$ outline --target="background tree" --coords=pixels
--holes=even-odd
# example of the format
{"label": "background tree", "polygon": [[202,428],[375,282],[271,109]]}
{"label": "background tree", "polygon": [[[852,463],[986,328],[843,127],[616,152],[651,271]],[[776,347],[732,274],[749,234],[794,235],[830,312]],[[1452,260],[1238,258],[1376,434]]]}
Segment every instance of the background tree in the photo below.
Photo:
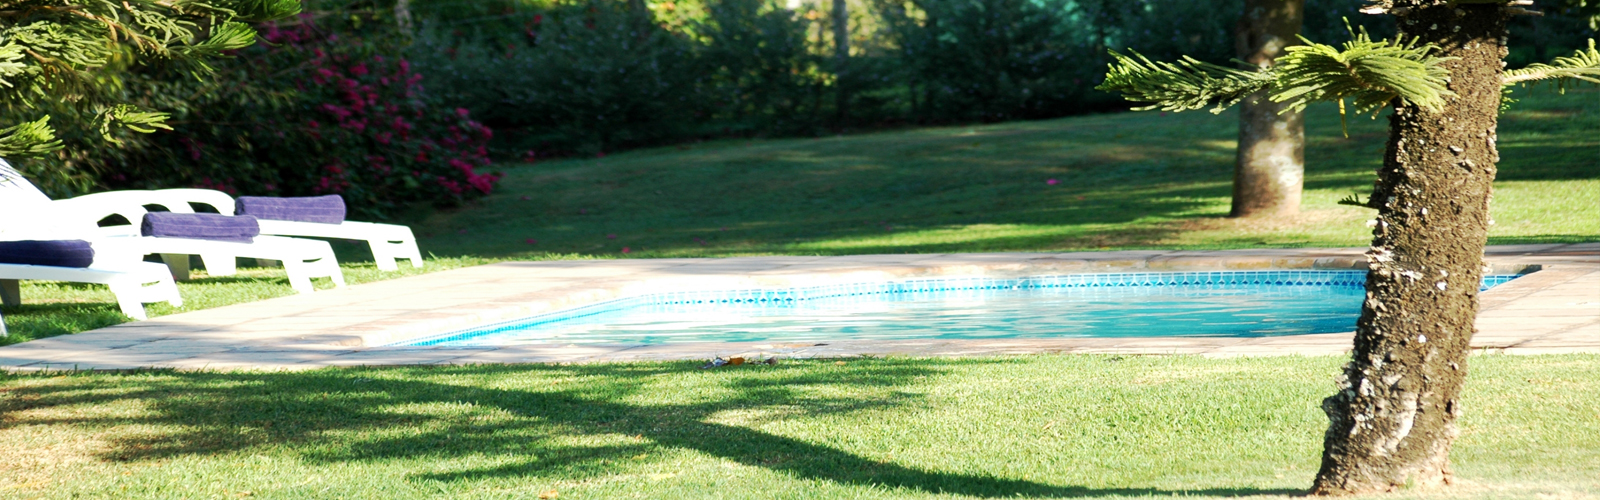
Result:
{"label": "background tree", "polygon": [[[181,65],[197,75],[209,71],[204,59],[249,46],[255,42],[255,31],[243,22],[270,20],[298,13],[298,0],[223,0],[210,3],[192,0],[130,0],[118,2],[62,0],[9,0],[0,3],[0,103],[9,108],[35,108],[36,102],[64,101],[93,110],[104,135],[115,125],[146,133],[165,127],[165,113],[143,110],[111,97],[98,73],[134,64],[157,62]],[[48,115],[0,129],[0,156],[37,156],[60,148]]]}
{"label": "background tree", "polygon": [[[1330,421],[1314,494],[1344,494],[1388,491],[1407,485],[1436,485],[1451,481],[1448,453],[1459,430],[1457,424],[1482,276],[1492,185],[1497,163],[1496,124],[1505,85],[1552,80],[1564,85],[1582,81],[1600,83],[1600,56],[1593,44],[1571,56],[1513,71],[1503,71],[1508,17],[1529,13],[1529,0],[1377,0],[1363,12],[1397,16],[1400,30],[1394,40],[1374,41],[1362,34],[1340,48],[1311,43],[1294,47],[1271,68],[1247,70],[1228,68],[1185,58],[1174,63],[1157,63],[1140,56],[1116,56],[1102,88],[1165,109],[1225,108],[1265,88],[1271,99],[1297,111],[1312,101],[1353,101],[1357,112],[1375,112],[1391,106],[1389,142],[1372,196],[1363,205],[1377,209],[1363,311],[1357,325],[1353,355],[1339,380],[1339,391],[1322,402]],[[1586,0],[1570,0],[1566,5],[1587,10]]]}
{"label": "background tree", "polygon": [[[1286,104],[1270,100],[1265,88],[1240,101],[1239,120],[1239,136],[1230,217],[1289,215],[1298,213],[1304,174],[1304,123],[1302,111],[1286,111]],[[1261,68],[1270,68],[1287,47],[1296,43],[1304,17],[1304,0],[1244,0],[1244,9],[1236,29],[1236,50],[1238,59]]]}
{"label": "background tree", "polygon": [[851,77],[849,68],[850,58],[849,29],[849,14],[846,0],[832,0],[832,14],[836,83],[836,119],[841,128],[849,118],[849,97],[847,80]]}

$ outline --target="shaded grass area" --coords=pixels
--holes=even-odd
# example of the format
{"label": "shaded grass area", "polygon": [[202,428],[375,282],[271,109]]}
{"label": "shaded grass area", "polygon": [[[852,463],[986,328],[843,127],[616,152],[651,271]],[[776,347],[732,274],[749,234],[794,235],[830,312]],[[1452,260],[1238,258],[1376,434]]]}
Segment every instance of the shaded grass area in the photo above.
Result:
{"label": "shaded grass area", "polygon": [[[430,260],[427,272],[508,259],[529,260],[640,257],[707,257],[784,254],[817,255],[937,252],[1048,251],[1148,248],[1199,249],[1365,245],[1371,237],[1364,224],[1371,210],[1334,204],[1352,192],[1368,193],[1384,147],[1386,120],[1351,117],[1349,138],[1342,137],[1336,111],[1325,105],[1308,113],[1307,190],[1301,216],[1267,220],[1227,219],[1237,117],[1230,113],[1125,113],[964,127],[930,128],[833,138],[718,142],[637,151],[600,158],[553,161],[511,168],[494,194],[467,207],[435,214],[413,225]],[[1575,88],[1562,97],[1548,90],[1520,91],[1523,100],[1502,118],[1498,143],[1502,153],[1491,244],[1600,241],[1600,135],[1600,90]],[[25,283],[26,306],[2,310],[13,334],[0,345],[125,322],[105,287]],[[254,269],[237,278],[202,279],[181,285],[186,307],[150,306],[153,316],[292,294],[281,270]],[[363,247],[335,244],[352,283],[416,274],[404,264],[401,273],[377,273]]]}
{"label": "shaded grass area", "polygon": [[[804,360],[702,372],[689,363],[328,369],[298,373],[130,373],[7,375],[0,382],[0,488],[7,496],[72,497],[452,498],[533,498],[554,489],[561,498],[1100,498],[1288,496],[1300,493],[1315,472],[1325,420],[1317,408],[1343,359],[1291,357],[1212,359],[1195,357],[1035,356],[1010,358]],[[1445,495],[1451,498],[1580,498],[1600,491],[1600,356],[1489,357],[1475,356],[1453,466],[1465,484]],[[1431,497],[1435,493],[1409,492],[1398,497]]]}

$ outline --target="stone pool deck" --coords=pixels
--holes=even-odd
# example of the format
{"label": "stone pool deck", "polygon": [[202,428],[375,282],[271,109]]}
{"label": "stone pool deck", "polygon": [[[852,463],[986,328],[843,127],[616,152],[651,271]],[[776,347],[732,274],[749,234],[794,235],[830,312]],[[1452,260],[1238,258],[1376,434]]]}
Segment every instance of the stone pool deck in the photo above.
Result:
{"label": "stone pool deck", "polygon": [[[762,286],[809,285],[923,277],[977,276],[1004,277],[1092,272],[1299,269],[1364,269],[1363,248],[1206,251],[1133,251],[1061,253],[914,254],[825,257],[767,257],[708,259],[643,259],[498,263],[167,316],[0,348],[0,370],[42,370],[162,368],[227,370],[242,369],[309,369],[329,366],[439,364],[587,362],[692,359],[722,357],[969,356],[1045,353],[1196,354],[1220,356],[1347,353],[1352,342],[1350,333],[1257,338],[1138,338],[885,341],[814,344],[694,343],[663,345],[554,345],[499,347],[382,347],[400,341],[622,297],[670,289],[721,290]],[[1473,345],[1487,352],[1514,354],[1600,352],[1600,243],[1490,246],[1485,259],[1498,272],[1516,272],[1534,265],[1542,270],[1484,292]]]}

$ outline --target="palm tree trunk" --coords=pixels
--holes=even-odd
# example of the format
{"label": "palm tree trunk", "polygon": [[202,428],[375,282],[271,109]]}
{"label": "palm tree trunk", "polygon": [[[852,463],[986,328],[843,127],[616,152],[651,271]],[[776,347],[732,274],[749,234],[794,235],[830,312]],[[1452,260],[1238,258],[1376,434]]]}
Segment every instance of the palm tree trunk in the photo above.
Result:
{"label": "palm tree trunk", "polygon": [[1367,296],[1357,327],[1353,357],[1341,376],[1340,391],[1322,402],[1330,421],[1321,468],[1313,486],[1316,494],[1340,494],[1388,491],[1406,485],[1433,486],[1451,481],[1448,453],[1459,431],[1457,421],[1463,410],[1459,397],[1467,374],[1467,358],[1477,308],[1497,151],[1495,146],[1507,17],[1500,4],[1442,4],[1414,7],[1398,17],[1403,34],[1440,47],[1439,56],[1459,58],[1446,64],[1450,72],[1449,89],[1455,94],[1438,113],[1401,103],[1390,118],[1390,138],[1371,204],[1378,208],[1369,260]]}
{"label": "palm tree trunk", "polygon": [[[1304,166],[1304,125],[1302,112],[1281,113],[1288,106],[1267,100],[1267,90],[1252,95],[1241,102],[1238,147],[1230,217],[1289,215],[1297,213],[1300,206]],[[1245,9],[1236,26],[1236,51],[1240,59],[1264,68],[1272,66],[1285,47],[1299,43],[1296,38],[1303,24],[1304,0],[1245,0]]]}

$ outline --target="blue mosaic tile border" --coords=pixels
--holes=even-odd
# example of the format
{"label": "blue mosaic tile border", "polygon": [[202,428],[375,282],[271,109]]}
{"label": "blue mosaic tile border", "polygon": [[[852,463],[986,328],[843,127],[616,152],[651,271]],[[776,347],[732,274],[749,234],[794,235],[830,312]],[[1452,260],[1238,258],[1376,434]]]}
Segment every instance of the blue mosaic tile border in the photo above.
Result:
{"label": "blue mosaic tile border", "polygon": [[[975,298],[991,294],[1027,290],[1099,289],[1109,292],[1140,287],[1171,287],[1191,290],[1196,294],[1206,294],[1218,289],[1244,286],[1282,288],[1305,287],[1364,287],[1366,272],[1349,270],[1304,270],[1300,271],[1221,271],[1081,274],[1011,278],[938,278],[786,288],[743,289],[739,290],[665,292],[618,299],[396,343],[400,346],[431,346],[511,330],[644,308],[652,310],[692,308],[698,310],[725,309],[824,307],[830,303],[869,297],[880,300],[922,300],[946,297]],[[1479,291],[1516,279],[1520,275],[1487,275]]]}

